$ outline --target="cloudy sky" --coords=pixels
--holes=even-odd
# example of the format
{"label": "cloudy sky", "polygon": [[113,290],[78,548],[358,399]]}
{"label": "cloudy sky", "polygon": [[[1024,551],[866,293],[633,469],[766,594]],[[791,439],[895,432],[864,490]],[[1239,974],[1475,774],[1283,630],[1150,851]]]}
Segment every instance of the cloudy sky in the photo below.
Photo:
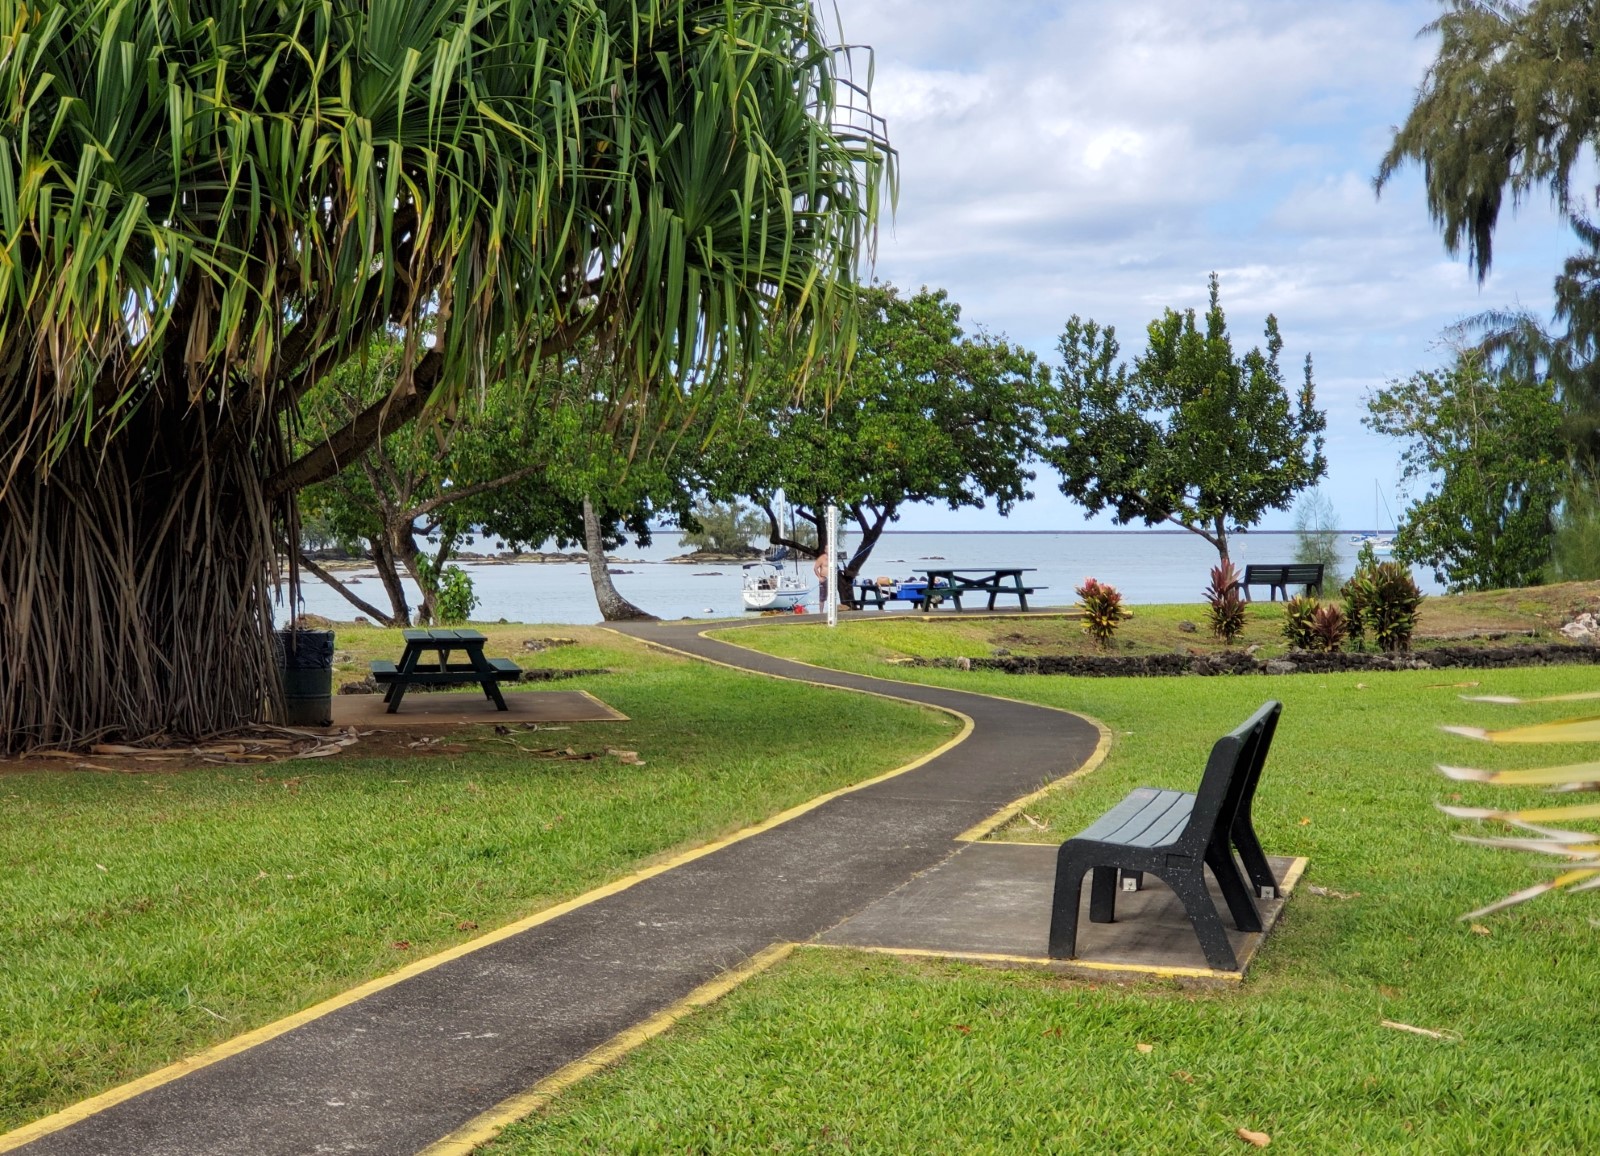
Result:
{"label": "cloudy sky", "polygon": [[[1267,312],[1279,317],[1291,379],[1306,353],[1313,354],[1320,404],[1329,412],[1327,491],[1346,527],[1370,526],[1376,480],[1394,506],[1398,446],[1362,428],[1363,395],[1386,381],[1438,363],[1437,334],[1451,322],[1487,308],[1519,304],[1544,312],[1568,236],[1541,200],[1501,223],[1493,275],[1481,288],[1462,261],[1448,256],[1426,213],[1418,174],[1409,171],[1376,199],[1370,179],[1434,52],[1435,38],[1417,33],[1439,10],[1432,0],[837,0],[844,37],[874,49],[873,99],[901,156],[901,189],[896,215],[881,235],[875,275],[903,287],[942,286],[962,305],[965,321],[1005,335],[1051,360],[1062,324],[1072,313],[1115,325],[1126,356],[1142,350],[1145,325],[1166,307],[1204,307],[1207,273],[1217,271],[1236,350],[1257,342]],[[903,516],[901,529],[1083,529],[1087,523],[1041,468],[1035,498],[1002,524],[994,514],[919,508]],[[1287,514],[1269,516],[1262,528],[1289,528]]]}

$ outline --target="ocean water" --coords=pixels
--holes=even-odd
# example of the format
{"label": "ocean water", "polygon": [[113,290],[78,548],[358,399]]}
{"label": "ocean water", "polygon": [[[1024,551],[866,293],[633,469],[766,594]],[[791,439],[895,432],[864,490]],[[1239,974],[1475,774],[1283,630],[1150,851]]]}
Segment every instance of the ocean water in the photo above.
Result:
{"label": "ocean water", "polygon": [[[1088,576],[1117,587],[1130,604],[1199,603],[1217,555],[1199,536],[1183,531],[1127,531],[1067,532],[885,532],[863,570],[863,577],[907,577],[929,564],[956,568],[1028,567],[1028,585],[1048,588],[1029,598],[1032,605],[1069,605],[1077,601],[1073,590]],[[650,547],[626,546],[618,550],[613,581],[622,595],[659,617],[747,617],[740,598],[741,576],[739,564],[678,564],[664,560],[683,553],[676,532],[662,532]],[[466,563],[480,601],[472,620],[587,625],[600,620],[585,563]],[[1229,552],[1236,565],[1291,562],[1296,538],[1291,532],[1260,532],[1234,537]],[[346,622],[362,613],[321,581],[305,574],[302,610]],[[339,572],[352,592],[385,609],[383,589],[372,569]],[[1345,575],[1353,569],[1356,547],[1339,534]],[[1442,592],[1430,572],[1415,570],[1418,585],[1427,593]],[[999,606],[1015,606],[1015,599],[1003,599]]]}

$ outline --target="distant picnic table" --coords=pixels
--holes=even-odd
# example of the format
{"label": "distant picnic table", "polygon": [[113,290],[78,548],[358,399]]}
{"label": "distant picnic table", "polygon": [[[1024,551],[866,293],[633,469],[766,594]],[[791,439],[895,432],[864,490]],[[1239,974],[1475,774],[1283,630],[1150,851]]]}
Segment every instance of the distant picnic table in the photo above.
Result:
{"label": "distant picnic table", "polygon": [[[384,696],[388,713],[396,713],[407,688],[418,685],[458,685],[477,682],[499,711],[509,710],[498,684],[500,680],[516,680],[522,671],[509,659],[484,657],[485,636],[479,631],[467,629],[408,629],[404,631],[405,647],[398,663],[385,660],[370,663],[375,681],[389,684]],[[451,662],[449,657],[458,650],[465,655],[465,661]]]}
{"label": "distant picnic table", "polygon": [[1022,575],[1034,571],[1029,566],[987,569],[969,568],[930,568],[925,571],[928,586],[920,608],[925,611],[947,598],[953,602],[957,611],[961,610],[961,600],[964,595],[987,595],[987,608],[993,610],[998,596],[1014,596],[1018,598],[1021,610],[1027,610],[1027,595],[1043,588],[1024,585]]}

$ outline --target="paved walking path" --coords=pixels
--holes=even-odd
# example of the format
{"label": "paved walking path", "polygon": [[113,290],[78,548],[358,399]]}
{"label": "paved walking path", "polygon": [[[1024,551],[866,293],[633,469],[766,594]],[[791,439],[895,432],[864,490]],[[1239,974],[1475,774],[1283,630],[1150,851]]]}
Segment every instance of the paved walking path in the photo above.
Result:
{"label": "paved walking path", "polygon": [[1030,791],[1081,766],[1100,738],[1093,723],[1063,712],[960,692],[814,669],[700,637],[704,624],[626,626],[627,635],[753,671],[889,695],[962,712],[975,724],[965,740],[909,771],[833,797],[785,821],[484,945],[53,1131],[17,1149],[35,1156],[353,1153],[415,1154],[773,945],[808,941],[952,854],[953,838]]}

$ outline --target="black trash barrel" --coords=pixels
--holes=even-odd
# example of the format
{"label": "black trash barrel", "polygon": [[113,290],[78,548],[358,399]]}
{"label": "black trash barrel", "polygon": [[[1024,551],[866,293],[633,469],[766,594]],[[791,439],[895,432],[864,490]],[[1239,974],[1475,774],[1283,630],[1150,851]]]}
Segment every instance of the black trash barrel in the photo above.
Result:
{"label": "black trash barrel", "polygon": [[285,724],[292,726],[327,726],[332,724],[332,671],[334,647],[334,632],[318,630],[279,630],[278,634],[280,663],[285,704]]}

